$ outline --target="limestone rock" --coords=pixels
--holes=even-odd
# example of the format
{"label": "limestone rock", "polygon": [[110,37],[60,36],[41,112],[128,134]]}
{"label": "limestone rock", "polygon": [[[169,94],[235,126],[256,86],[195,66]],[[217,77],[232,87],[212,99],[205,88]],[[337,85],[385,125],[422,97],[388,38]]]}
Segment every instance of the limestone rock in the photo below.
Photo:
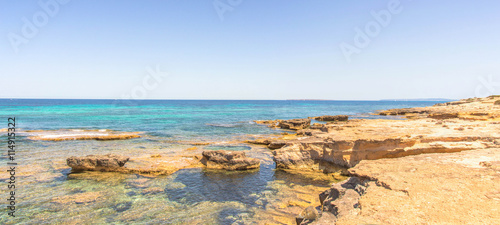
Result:
{"label": "limestone rock", "polygon": [[213,169],[238,170],[246,170],[258,168],[260,167],[260,160],[258,159],[246,157],[244,152],[227,151],[221,150],[215,151],[204,151],[202,154],[205,160],[206,167]]}
{"label": "limestone rock", "polygon": [[336,116],[328,115],[323,115],[325,116],[312,117],[312,119],[319,121],[348,121],[349,116],[345,115],[334,115]]}
{"label": "limestone rock", "polygon": [[362,183],[360,179],[356,177],[352,177],[345,181],[338,183],[332,185],[331,189],[328,190],[320,194],[320,201],[323,207],[323,211],[326,211],[331,213],[337,217],[341,217],[347,215],[356,215],[359,211],[359,201],[360,197],[364,192],[366,188]]}
{"label": "limestone rock", "polygon": [[67,159],[67,165],[71,167],[75,171],[122,171],[125,164],[129,159],[128,157],[121,156],[109,154],[105,155],[90,155],[83,157],[71,157]]}
{"label": "limestone rock", "polygon": [[290,120],[280,120],[278,124],[278,126],[279,128],[284,129],[297,130],[304,129],[310,126],[311,120],[309,119],[292,119]]}
{"label": "limestone rock", "polygon": [[272,141],[274,142],[270,142],[268,145],[268,148],[271,149],[277,149],[281,148],[286,145],[286,142],[284,141]]}
{"label": "limestone rock", "polygon": [[267,139],[258,139],[254,140],[250,140],[244,141],[251,144],[265,145],[269,145],[271,142],[271,140]]}
{"label": "limestone rock", "polygon": [[500,167],[494,167],[495,162],[500,162],[500,148],[490,148],[450,153],[444,153],[424,154],[391,159],[365,160],[349,170],[350,174],[370,181],[366,183],[367,188],[359,200],[361,211],[355,215],[346,215],[338,218],[337,224],[475,224],[500,224],[500,191]]}

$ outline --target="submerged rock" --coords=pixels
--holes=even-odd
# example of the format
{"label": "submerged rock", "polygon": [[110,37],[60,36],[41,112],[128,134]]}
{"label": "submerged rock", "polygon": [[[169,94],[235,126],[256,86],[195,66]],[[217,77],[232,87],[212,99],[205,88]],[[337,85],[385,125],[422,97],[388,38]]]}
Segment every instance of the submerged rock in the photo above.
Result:
{"label": "submerged rock", "polygon": [[128,157],[120,156],[116,155],[108,154],[106,155],[90,155],[82,157],[71,157],[67,159],[67,165],[71,167],[75,171],[109,171],[107,172],[116,171],[122,171],[125,164],[129,159]]}
{"label": "submerged rock", "polygon": [[215,151],[204,151],[202,154],[207,168],[215,169],[236,170],[246,170],[258,168],[260,167],[260,160],[258,159],[246,157],[245,152],[236,152],[220,150]]}
{"label": "submerged rock", "polygon": [[296,216],[296,221],[297,225],[304,224],[308,224],[313,221],[319,217],[319,214],[317,210],[312,206],[308,206],[297,218]]}
{"label": "submerged rock", "polygon": [[104,199],[104,193],[102,192],[87,192],[83,193],[79,193],[70,195],[55,197],[51,199],[51,203],[66,204],[76,203],[77,204],[83,204],[95,202]]}

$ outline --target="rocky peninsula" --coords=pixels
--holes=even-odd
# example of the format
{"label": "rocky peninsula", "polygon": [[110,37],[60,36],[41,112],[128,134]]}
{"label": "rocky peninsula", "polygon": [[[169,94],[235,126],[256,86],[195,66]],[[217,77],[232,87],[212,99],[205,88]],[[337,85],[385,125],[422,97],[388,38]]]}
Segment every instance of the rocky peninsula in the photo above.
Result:
{"label": "rocky peninsula", "polygon": [[[257,144],[266,144],[272,149],[277,168],[293,171],[305,171],[332,172],[332,168],[341,168],[343,173],[351,178],[341,183],[337,183],[319,196],[321,204],[315,207],[320,212],[317,216],[306,209],[297,219],[297,224],[488,224],[500,224],[500,96],[492,96],[485,98],[473,98],[426,107],[388,110],[374,113],[378,115],[394,116],[393,118],[381,119],[339,120],[339,119],[323,124],[316,123],[309,126],[304,125],[311,119],[295,119],[291,121],[256,121],[271,127],[285,128],[297,130],[297,137],[292,139],[269,139],[253,140]],[[280,143],[281,147],[276,149],[274,143]]]}
{"label": "rocky peninsula", "polygon": [[[256,136],[233,142],[267,146],[272,153],[277,169],[296,174],[323,174],[349,178],[318,194],[317,200],[306,204],[297,204],[290,200],[277,208],[290,214],[286,207],[299,205],[303,210],[294,221],[299,224],[500,224],[500,96],[491,96],[486,98],[473,98],[426,107],[384,110],[373,114],[387,117],[383,119],[351,119],[344,115],[327,115],[286,120],[255,121],[256,123],[279,129],[290,130],[279,135]],[[114,155],[86,156],[67,158],[67,165],[77,172],[82,170],[141,174],[146,177],[171,174],[180,169],[197,167],[226,170],[251,170],[260,168],[260,159],[246,157],[245,153],[219,150],[203,151],[196,146],[212,144],[207,142],[184,143],[192,146],[179,155],[169,156],[155,154],[132,158]],[[98,135],[88,135],[89,131],[79,131],[71,136],[33,136],[31,140],[48,140],[54,137],[53,141],[82,139],[107,140]],[[122,139],[134,138],[140,133],[112,133]],[[290,220],[276,220],[288,224]]]}

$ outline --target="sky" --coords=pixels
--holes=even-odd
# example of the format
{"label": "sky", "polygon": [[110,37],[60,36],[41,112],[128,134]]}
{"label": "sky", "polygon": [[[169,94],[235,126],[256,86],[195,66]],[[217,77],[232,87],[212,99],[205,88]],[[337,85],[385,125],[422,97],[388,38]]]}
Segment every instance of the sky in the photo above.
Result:
{"label": "sky", "polygon": [[30,1],[0,0],[0,98],[157,99],[308,99],[363,100],[428,98],[449,98],[453,99],[500,94],[500,1],[438,1],[422,0],[338,1],[316,0],[301,1],[279,0],[146,0],[142,1],[120,0],[50,0]]}

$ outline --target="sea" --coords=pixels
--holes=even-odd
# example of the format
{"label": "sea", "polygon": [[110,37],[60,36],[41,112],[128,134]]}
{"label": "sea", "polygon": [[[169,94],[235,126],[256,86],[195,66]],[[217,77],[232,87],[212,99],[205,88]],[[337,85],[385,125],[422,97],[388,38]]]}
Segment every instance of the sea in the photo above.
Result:
{"label": "sea", "polygon": [[[331,180],[276,170],[270,151],[264,147],[244,144],[236,141],[246,137],[273,135],[291,131],[272,129],[254,122],[258,120],[290,119],[326,115],[349,115],[351,119],[385,119],[389,118],[373,115],[373,111],[395,108],[422,107],[434,105],[440,101],[333,101],[311,100],[94,100],[72,99],[0,99],[0,129],[8,127],[8,118],[16,117],[16,161],[15,218],[8,214],[10,191],[7,186],[11,178],[9,174],[8,137],[5,128],[0,134],[1,157],[0,162],[0,178],[4,183],[0,189],[2,212],[0,216],[0,224],[33,224],[37,223],[56,224],[263,224],[267,223],[284,224],[293,223],[295,215],[301,212],[304,206],[317,204],[317,195],[329,187]],[[240,172],[214,171],[201,168],[182,169],[170,175],[154,177],[131,174],[90,172],[74,173],[65,164],[67,157],[95,154],[117,154],[132,157],[138,157],[150,154],[172,155],[181,154],[191,147],[190,142],[208,142],[213,144],[199,147],[199,151],[220,149],[238,151],[245,151],[246,155],[263,160],[259,170]],[[25,134],[32,130],[47,131],[76,129],[142,132],[141,138],[109,141],[84,140],[78,141],[37,141],[28,139]]]}

